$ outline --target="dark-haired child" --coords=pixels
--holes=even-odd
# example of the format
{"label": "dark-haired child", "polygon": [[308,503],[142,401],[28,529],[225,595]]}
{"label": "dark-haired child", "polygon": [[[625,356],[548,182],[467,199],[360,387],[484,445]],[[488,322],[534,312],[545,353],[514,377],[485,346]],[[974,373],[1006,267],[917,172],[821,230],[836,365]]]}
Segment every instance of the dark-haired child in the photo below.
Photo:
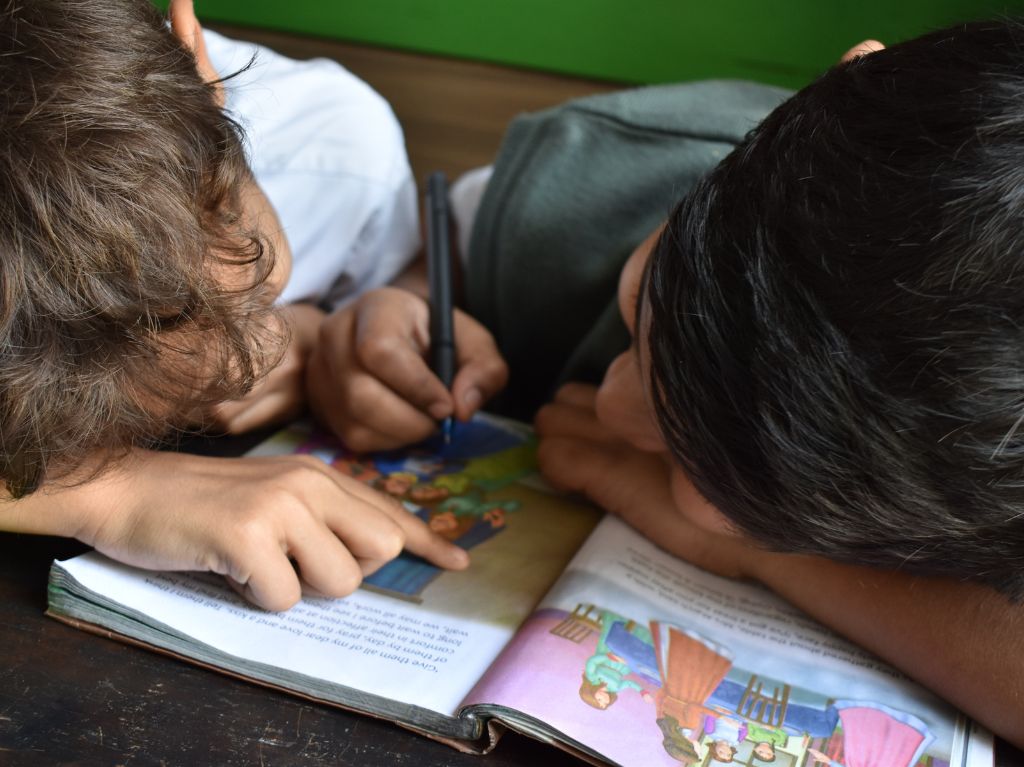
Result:
{"label": "dark-haired child", "polygon": [[[466,275],[468,309],[491,329],[511,369],[509,388],[495,403],[519,415],[534,411],[557,385],[576,378],[602,384],[566,383],[537,415],[542,469],[554,483],[586,494],[674,553],[719,574],[756,579],[932,688],[1017,746],[1024,743],[1024,360],[1024,26],[1002,20],[964,25],[846,60],[794,96],[733,82],[654,88],[581,100],[512,124],[475,218]],[[365,365],[363,390],[407,391],[408,383]],[[416,427],[378,425],[391,440],[416,438]],[[474,390],[473,377],[460,371],[455,396]],[[410,398],[425,412],[431,400]],[[357,400],[339,407],[360,413]]]}
{"label": "dark-haired child", "polygon": [[[211,570],[223,574],[253,601],[270,609],[288,608],[305,588],[338,597],[405,547],[444,567],[465,567],[467,557],[396,503],[308,457],[221,459],[146,450],[176,428],[215,421],[229,431],[241,431],[289,417],[303,406],[308,361],[326,313],[367,289],[395,278],[414,254],[418,244],[416,198],[398,126],[385,103],[337,65],[290,62],[265,51],[227,86],[218,81],[248,65],[252,50],[211,34],[207,41],[188,0],[171,0],[170,25],[146,0],[32,0],[32,3],[0,2],[0,470],[8,498],[0,505],[0,530],[73,536],[124,562],[155,569]],[[244,153],[240,130],[224,108],[251,130],[251,168]]]}

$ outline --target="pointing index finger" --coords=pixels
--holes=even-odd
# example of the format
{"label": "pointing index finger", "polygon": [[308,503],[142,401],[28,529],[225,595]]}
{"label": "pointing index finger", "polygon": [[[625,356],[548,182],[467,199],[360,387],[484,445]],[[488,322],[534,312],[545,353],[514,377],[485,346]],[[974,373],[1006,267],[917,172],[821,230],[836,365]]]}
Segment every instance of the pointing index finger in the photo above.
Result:
{"label": "pointing index finger", "polygon": [[358,481],[344,476],[330,468],[325,466],[340,486],[357,500],[364,502],[378,512],[385,514],[400,530],[404,538],[405,549],[443,568],[457,570],[463,569],[469,565],[469,555],[462,549],[431,530],[428,525],[409,511],[398,501]]}

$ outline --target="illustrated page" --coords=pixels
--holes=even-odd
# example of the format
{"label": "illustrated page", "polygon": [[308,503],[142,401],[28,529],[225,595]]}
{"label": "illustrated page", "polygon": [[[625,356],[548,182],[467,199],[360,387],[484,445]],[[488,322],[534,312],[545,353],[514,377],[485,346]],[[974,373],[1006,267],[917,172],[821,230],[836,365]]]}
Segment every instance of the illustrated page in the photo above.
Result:
{"label": "illustrated page", "polygon": [[62,564],[80,584],[195,640],[236,657],[273,666],[450,715],[537,604],[598,521],[597,511],[547,492],[536,479],[533,440],[520,427],[492,418],[458,425],[450,446],[433,441],[405,451],[354,456],[331,438],[302,425],[284,431],[254,450],[253,454],[308,453],[402,501],[407,509],[471,554],[473,564],[464,572],[447,572],[406,553],[367,578],[363,588],[343,600],[307,598],[285,613],[268,613],[246,603],[212,574],[154,573],[126,567],[92,554]]}
{"label": "illustrated page", "polygon": [[955,710],[877,659],[835,635],[763,588],[711,575],[670,556],[613,517],[604,520],[512,642],[465,702],[503,705],[527,713],[622,765],[745,765],[749,767],[869,767],[937,767],[964,764],[953,757],[964,752],[965,731]]}

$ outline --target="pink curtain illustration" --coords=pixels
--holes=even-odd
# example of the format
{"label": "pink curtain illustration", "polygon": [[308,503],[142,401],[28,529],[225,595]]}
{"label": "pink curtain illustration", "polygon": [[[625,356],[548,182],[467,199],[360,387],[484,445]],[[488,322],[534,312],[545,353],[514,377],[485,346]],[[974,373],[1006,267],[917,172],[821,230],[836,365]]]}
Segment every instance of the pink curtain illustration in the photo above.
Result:
{"label": "pink curtain illustration", "polygon": [[912,715],[878,703],[858,701],[836,701],[835,706],[838,711],[844,735],[844,767],[913,767],[918,761],[926,748],[934,738],[924,722]]}

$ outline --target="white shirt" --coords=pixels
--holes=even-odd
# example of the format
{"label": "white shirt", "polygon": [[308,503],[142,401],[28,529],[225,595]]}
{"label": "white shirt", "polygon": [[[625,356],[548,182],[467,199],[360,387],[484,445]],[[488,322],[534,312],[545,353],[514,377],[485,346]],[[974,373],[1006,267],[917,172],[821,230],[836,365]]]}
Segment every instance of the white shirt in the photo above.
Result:
{"label": "white shirt", "polygon": [[[245,129],[247,155],[256,179],[276,210],[293,253],[292,275],[279,300],[284,303],[307,299],[331,308],[391,280],[416,255],[420,245],[416,187],[406,154],[403,133],[388,103],[367,85],[333,61],[322,59],[294,61],[256,44],[234,41],[207,30],[204,35],[213,66],[226,81],[226,110]],[[239,72],[255,57],[251,67]]]}

